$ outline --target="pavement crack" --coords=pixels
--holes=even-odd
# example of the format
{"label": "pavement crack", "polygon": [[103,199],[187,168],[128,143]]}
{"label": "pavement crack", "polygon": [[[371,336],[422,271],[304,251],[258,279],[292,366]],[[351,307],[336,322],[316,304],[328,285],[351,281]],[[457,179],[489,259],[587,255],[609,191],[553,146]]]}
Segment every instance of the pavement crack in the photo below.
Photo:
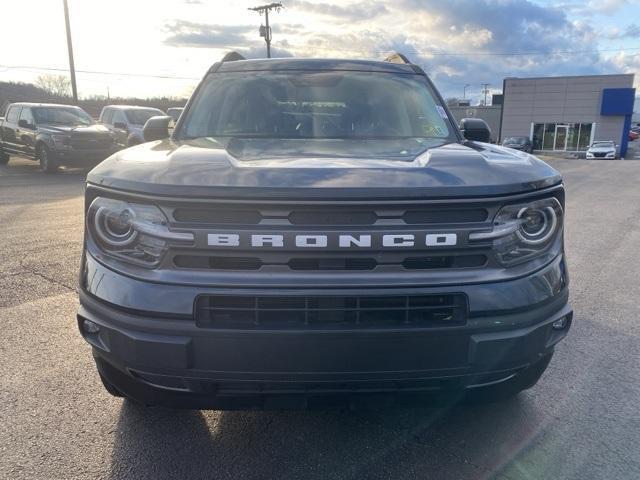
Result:
{"label": "pavement crack", "polygon": [[54,278],[52,278],[32,268],[25,264],[24,258],[19,260],[20,267],[25,271],[18,274],[27,273],[38,277],[50,283],[63,288],[71,292],[75,292],[77,291],[75,287],[71,287],[68,285]]}

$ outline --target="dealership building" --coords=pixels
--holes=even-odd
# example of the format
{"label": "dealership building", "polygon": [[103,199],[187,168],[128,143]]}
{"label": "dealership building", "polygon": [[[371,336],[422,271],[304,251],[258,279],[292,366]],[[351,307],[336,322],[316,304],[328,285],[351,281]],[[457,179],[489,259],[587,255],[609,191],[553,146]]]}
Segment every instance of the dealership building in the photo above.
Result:
{"label": "dealership building", "polygon": [[619,147],[621,156],[626,154],[628,139],[628,132],[631,125],[635,99],[634,74],[605,75],[528,78],[508,78],[503,81],[503,99],[498,142],[513,136],[527,136],[533,141],[535,150],[548,151],[585,151],[594,140],[613,140]]}

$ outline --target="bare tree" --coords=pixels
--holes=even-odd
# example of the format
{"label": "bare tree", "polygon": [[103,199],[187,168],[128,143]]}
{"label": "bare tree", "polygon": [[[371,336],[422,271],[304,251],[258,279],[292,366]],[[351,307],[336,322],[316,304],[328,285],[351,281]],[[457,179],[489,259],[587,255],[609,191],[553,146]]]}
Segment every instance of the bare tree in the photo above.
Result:
{"label": "bare tree", "polygon": [[70,81],[68,77],[63,75],[44,74],[37,77],[35,84],[40,88],[53,96],[62,97],[70,97]]}

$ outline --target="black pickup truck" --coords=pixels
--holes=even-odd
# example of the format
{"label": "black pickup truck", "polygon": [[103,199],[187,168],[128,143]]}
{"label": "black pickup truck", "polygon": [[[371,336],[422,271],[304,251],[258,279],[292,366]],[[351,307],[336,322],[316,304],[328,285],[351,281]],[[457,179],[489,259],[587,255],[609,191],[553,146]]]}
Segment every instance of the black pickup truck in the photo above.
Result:
{"label": "black pickup truck", "polygon": [[85,203],[85,240],[80,277],[79,331],[92,348],[102,382],[110,393],[147,404],[230,409],[310,406],[370,395],[421,394],[434,391],[467,392],[479,398],[502,398],[533,386],[548,365],[557,343],[567,335],[572,321],[563,238],[564,190],[560,173],[532,155],[487,143],[490,134],[483,121],[465,122],[462,132],[424,71],[398,54],[385,62],[307,59],[242,60],[236,54],[210,68],[169,136],[169,117],[149,118],[143,131],[146,143],[117,153],[88,173]]}
{"label": "black pickup truck", "polygon": [[114,152],[116,148],[114,139],[107,128],[98,124],[81,108],[74,106],[51,104],[23,103],[14,103],[9,105],[4,118],[0,120],[0,164],[6,164],[12,154],[38,160],[44,172],[55,172],[60,165],[85,167],[94,166]]}

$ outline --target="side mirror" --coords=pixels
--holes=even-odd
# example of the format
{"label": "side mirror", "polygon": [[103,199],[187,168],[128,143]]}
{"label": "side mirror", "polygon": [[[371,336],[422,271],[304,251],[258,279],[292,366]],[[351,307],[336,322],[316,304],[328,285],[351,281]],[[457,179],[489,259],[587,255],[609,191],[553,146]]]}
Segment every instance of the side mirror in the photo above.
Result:
{"label": "side mirror", "polygon": [[172,120],[170,116],[155,116],[148,119],[143,128],[143,132],[144,140],[147,141],[161,140],[169,137],[169,122]]}
{"label": "side mirror", "polygon": [[113,124],[114,128],[125,130],[127,129],[127,127],[126,123],[122,122],[116,122]]}
{"label": "side mirror", "polygon": [[467,140],[490,143],[491,135],[491,131],[488,125],[484,120],[477,118],[465,118],[460,121],[460,128],[463,135]]}
{"label": "side mirror", "polygon": [[20,119],[18,123],[18,126],[21,128],[29,129],[33,130],[34,129],[34,125],[30,123],[26,120],[22,119]]}

